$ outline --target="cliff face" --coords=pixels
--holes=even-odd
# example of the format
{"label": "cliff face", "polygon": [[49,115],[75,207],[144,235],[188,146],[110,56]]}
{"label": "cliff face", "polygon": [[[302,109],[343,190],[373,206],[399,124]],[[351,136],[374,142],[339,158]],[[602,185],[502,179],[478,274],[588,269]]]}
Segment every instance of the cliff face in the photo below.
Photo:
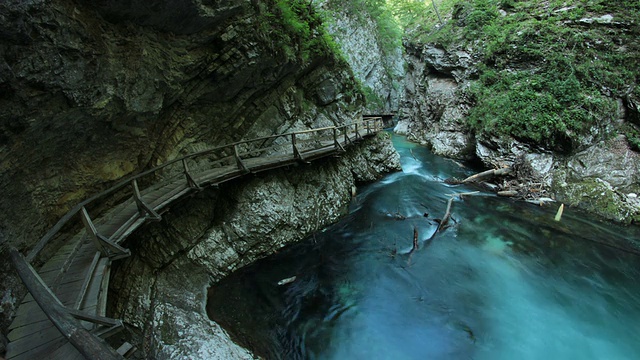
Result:
{"label": "cliff face", "polygon": [[[322,33],[312,7],[284,8],[275,1],[247,1],[163,0],[159,1],[9,0],[0,3],[0,185],[2,192],[0,199],[0,258],[9,244],[27,250],[72,206],[110,186],[120,179],[186,153],[239,140],[312,127],[339,124],[358,117],[363,102],[348,66],[336,57],[322,40]],[[16,303],[24,293],[20,280],[10,271],[10,262],[0,261],[0,329],[5,330]],[[308,33],[297,31],[292,25],[297,20],[310,25]]]}
{"label": "cliff face", "polygon": [[438,154],[465,160],[480,160],[487,168],[514,167],[520,187],[515,190],[522,196],[535,200],[551,198],[599,214],[608,219],[624,223],[640,222],[640,206],[637,195],[640,190],[640,156],[637,145],[638,119],[637,61],[639,28],[632,14],[640,11],[638,7],[626,9],[614,3],[596,5],[559,7],[548,4],[541,7],[537,2],[459,2],[441,27],[428,37],[405,44],[408,66],[405,101],[401,107],[401,118],[395,132],[408,134],[410,139],[429,146]]}
{"label": "cliff face", "polygon": [[376,180],[384,173],[400,168],[399,157],[388,138],[382,133],[376,138],[369,139],[353,148],[344,157],[327,159],[289,169],[271,171],[266,175],[221,185],[220,189],[210,189],[176,206],[158,223],[152,224],[131,236],[127,242],[134,255],[120,262],[112,274],[110,297],[112,314],[129,325],[133,343],[141,344],[144,357],[168,359],[212,358],[219,359],[242,359],[251,357],[250,353],[234,344],[220,327],[208,319],[205,308],[208,287],[233,271],[274,252],[291,242],[298,241],[336,221],[347,209],[355,182]]}
{"label": "cliff face", "polygon": [[381,33],[380,22],[385,21],[384,17],[376,18],[364,7],[353,4],[365,4],[354,1],[345,2],[332,0],[316,1],[316,6],[327,14],[329,20],[328,29],[338,44],[342,53],[352,69],[356,78],[361,84],[367,96],[366,110],[371,114],[383,114],[397,111],[404,92],[402,83],[405,72],[404,67],[405,63],[401,47],[396,45],[390,35]]}
{"label": "cliff face", "polygon": [[282,21],[265,21],[265,17],[279,14],[280,9],[273,2],[168,0],[149,5],[142,1],[97,2],[77,0],[9,1],[0,5],[0,134],[0,183],[4,195],[0,200],[0,229],[4,240],[28,247],[71,206],[124,176],[158,164],[183,153],[249,137],[271,134],[294,128],[340,123],[357,115],[359,100],[348,68],[317,44],[313,58],[301,54],[309,40],[292,33]]}

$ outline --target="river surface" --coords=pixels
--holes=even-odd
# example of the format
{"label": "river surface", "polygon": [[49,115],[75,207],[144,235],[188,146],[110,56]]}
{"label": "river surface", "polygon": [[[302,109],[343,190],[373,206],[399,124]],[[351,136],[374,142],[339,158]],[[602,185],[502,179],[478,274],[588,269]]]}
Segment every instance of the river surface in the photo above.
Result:
{"label": "river surface", "polygon": [[[638,228],[626,228],[603,223],[571,208],[566,208],[561,222],[553,221],[558,204],[541,206],[499,198],[487,193],[456,199],[452,205],[452,226],[432,236],[445,212],[448,194],[478,190],[471,187],[446,185],[442,180],[452,177],[464,178],[473,172],[453,162],[433,155],[426,149],[394,135],[394,143],[401,156],[403,171],[389,175],[380,181],[360,188],[347,216],[338,223],[295,245],[238,272],[211,288],[207,309],[210,317],[224,326],[236,341],[269,359],[640,359],[640,256],[603,244],[627,244],[630,239],[640,239]],[[418,235],[418,249],[411,251],[415,231]],[[278,281],[295,276],[295,281],[279,286]]]}

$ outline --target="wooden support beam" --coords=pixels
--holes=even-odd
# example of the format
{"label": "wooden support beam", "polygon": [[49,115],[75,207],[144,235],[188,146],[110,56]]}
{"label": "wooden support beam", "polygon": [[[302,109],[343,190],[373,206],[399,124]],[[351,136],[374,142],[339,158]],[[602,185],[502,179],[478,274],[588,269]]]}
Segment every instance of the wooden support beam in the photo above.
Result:
{"label": "wooden support beam", "polygon": [[81,212],[81,216],[87,232],[93,239],[96,244],[96,246],[100,251],[111,259],[115,260],[130,256],[131,255],[130,250],[124,248],[98,233],[85,207],[82,207]]}
{"label": "wooden support beam", "polygon": [[346,128],[345,127],[343,131],[344,133],[344,142],[345,146],[349,144],[348,143],[350,140],[347,134],[348,132]]}
{"label": "wooden support beam", "polygon": [[237,150],[237,145],[234,145],[233,147],[234,153],[234,157],[239,170],[240,170],[245,174],[250,172],[250,171],[244,163],[239,155],[238,148]]}
{"label": "wooden support beam", "polygon": [[76,319],[93,323],[100,325],[107,326],[122,326],[123,324],[121,320],[95,315],[89,314],[85,312],[73,309],[67,309],[68,313]]}
{"label": "wooden support beam", "polygon": [[300,161],[308,163],[303,157],[300,152],[298,146],[297,148],[296,134],[292,132],[291,137],[293,152],[293,154],[294,158]]}
{"label": "wooden support beam", "polygon": [[66,309],[49,289],[36,272],[20,253],[15,248],[11,248],[10,252],[13,264],[16,270],[30,293],[46,315],[65,338],[87,359],[106,360],[122,359],[124,358],[99,337],[93,335],[82,326],[79,320],[73,317],[70,312]]}
{"label": "wooden support beam", "polygon": [[109,338],[110,337],[120,332],[124,329],[124,326],[121,322],[120,324],[109,327],[104,327],[96,329],[93,330],[92,333],[97,336],[103,339]]}
{"label": "wooden support beam", "polygon": [[136,351],[136,347],[131,344],[127,342],[125,342],[116,350],[119,354],[127,358],[131,355]]}
{"label": "wooden support beam", "polygon": [[96,267],[101,255],[100,251],[97,251],[95,254],[91,264],[86,273],[84,281],[73,308],[77,310],[78,308],[79,310],[83,302],[90,283],[94,273]]}
{"label": "wooden support beam", "polygon": [[338,129],[335,127],[333,127],[333,134],[334,142],[334,146],[337,150],[341,152],[345,152],[345,150],[343,146],[340,143],[338,139]]}
{"label": "wooden support beam", "polygon": [[187,181],[188,186],[192,189],[199,191],[201,188],[196,182],[190,173],[189,170],[188,163],[187,165],[186,159],[182,159],[183,169],[184,174]]}
{"label": "wooden support beam", "polygon": [[134,200],[138,208],[139,213],[146,218],[155,221],[160,221],[161,217],[155,210],[142,199],[139,189],[138,184],[136,179],[132,179],[133,194]]}

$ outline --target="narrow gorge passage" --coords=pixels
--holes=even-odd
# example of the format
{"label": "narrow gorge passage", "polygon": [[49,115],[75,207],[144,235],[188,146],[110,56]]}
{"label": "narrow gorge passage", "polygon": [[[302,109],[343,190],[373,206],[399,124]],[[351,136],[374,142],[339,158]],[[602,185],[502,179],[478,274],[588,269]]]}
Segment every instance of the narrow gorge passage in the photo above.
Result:
{"label": "narrow gorge passage", "polygon": [[[236,341],[266,358],[313,359],[633,359],[640,351],[637,335],[640,328],[640,257],[593,242],[612,241],[623,244],[627,239],[640,237],[637,228],[626,228],[603,223],[575,209],[567,208],[561,222],[553,221],[557,205],[542,207],[483,194],[454,201],[452,214],[455,224],[427,241],[438,225],[436,219],[444,214],[449,193],[477,190],[470,187],[446,185],[443,180],[450,177],[465,177],[473,172],[395,135],[394,144],[401,155],[403,170],[361,189],[345,219],[300,243],[235,273],[210,289],[207,310],[210,317],[224,326]],[[419,235],[419,249],[410,254],[415,227]],[[292,283],[280,286],[277,281],[296,276]]]}

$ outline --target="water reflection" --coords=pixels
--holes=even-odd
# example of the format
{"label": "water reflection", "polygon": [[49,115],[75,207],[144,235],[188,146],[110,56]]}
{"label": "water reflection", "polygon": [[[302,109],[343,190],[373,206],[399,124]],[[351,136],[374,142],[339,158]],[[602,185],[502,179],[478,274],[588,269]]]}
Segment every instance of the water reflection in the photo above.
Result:
{"label": "water reflection", "polygon": [[[287,359],[634,359],[640,351],[637,335],[640,331],[640,257],[600,243],[625,244],[626,238],[640,238],[636,228],[623,228],[601,223],[571,209],[566,210],[562,223],[553,221],[555,209],[511,201],[485,194],[456,200],[453,206],[454,225],[428,241],[438,225],[436,219],[444,213],[449,194],[475,189],[444,184],[444,178],[469,176],[470,171],[449,160],[434,156],[424,149],[395,136],[394,143],[401,154],[403,170],[363,189],[353,203],[350,214],[340,222],[307,240],[235,274],[211,289],[208,310],[210,317],[223,325],[238,341],[266,358]],[[418,234],[420,248],[411,253],[414,229]],[[277,281],[295,275],[296,282],[278,287]]]}

